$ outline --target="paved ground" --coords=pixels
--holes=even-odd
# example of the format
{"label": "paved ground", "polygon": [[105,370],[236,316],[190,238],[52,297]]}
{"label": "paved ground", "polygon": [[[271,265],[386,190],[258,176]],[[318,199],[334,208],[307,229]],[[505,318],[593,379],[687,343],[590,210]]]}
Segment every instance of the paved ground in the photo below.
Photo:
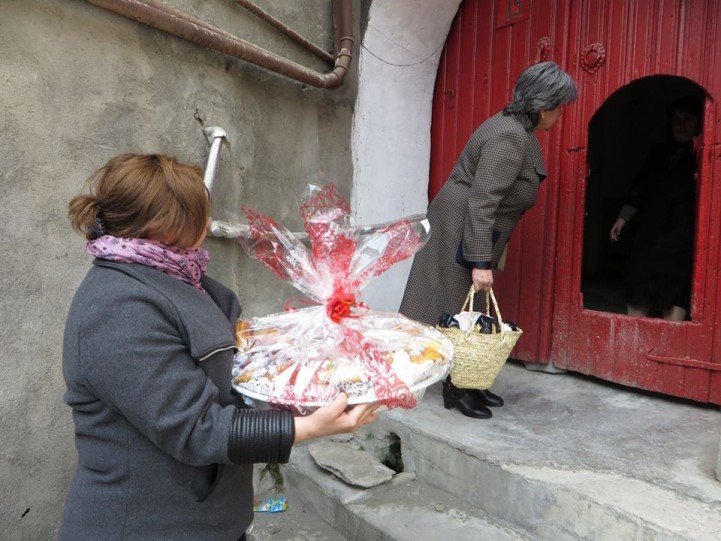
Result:
{"label": "paved ground", "polygon": [[[540,482],[567,483],[580,493],[593,490],[595,499],[607,497],[614,505],[625,505],[635,513],[664,526],[670,506],[689,505],[687,516],[691,529],[696,511],[702,510],[705,522],[714,522],[700,530],[699,539],[713,538],[716,526],[721,540],[721,482],[716,479],[721,428],[721,413],[718,406],[705,405],[635,390],[572,373],[558,375],[527,371],[521,363],[509,362],[492,389],[506,400],[506,406],[494,410],[494,417],[489,420],[466,419],[456,411],[443,409],[439,384],[429,389],[419,406],[411,411],[395,410],[383,413],[378,430],[394,423],[407,430],[432,430],[457,448],[483,454],[483,459]],[[301,504],[288,498],[288,511],[274,515],[258,515],[250,540],[338,540],[337,535]],[[597,490],[605,484],[609,487],[606,494]],[[260,496],[270,495],[267,484]]]}

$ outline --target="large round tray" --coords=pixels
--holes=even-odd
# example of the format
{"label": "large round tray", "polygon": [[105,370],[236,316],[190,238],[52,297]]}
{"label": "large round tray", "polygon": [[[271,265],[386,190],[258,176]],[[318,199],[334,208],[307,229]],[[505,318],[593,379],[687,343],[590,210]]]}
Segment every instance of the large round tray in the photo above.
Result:
{"label": "large round tray", "polygon": [[[259,406],[278,407],[290,407],[301,408],[305,411],[311,411],[320,407],[328,405],[328,402],[314,402],[292,403],[272,402],[268,400],[268,396],[263,394],[252,391],[233,383],[232,385],[234,390],[253,402],[249,405]],[[450,370],[450,362],[438,374],[409,387],[417,402],[421,400],[427,388],[431,385],[445,378]],[[380,401],[375,395],[370,396],[366,395],[358,397],[349,397],[348,404],[355,405],[371,403],[375,403]]]}

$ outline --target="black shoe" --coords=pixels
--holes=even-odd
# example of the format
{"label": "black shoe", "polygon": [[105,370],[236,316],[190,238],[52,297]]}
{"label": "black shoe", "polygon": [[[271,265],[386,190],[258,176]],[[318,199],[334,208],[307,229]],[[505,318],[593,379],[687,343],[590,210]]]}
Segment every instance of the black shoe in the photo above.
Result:
{"label": "black shoe", "polygon": [[492,417],[492,412],[472,395],[473,390],[460,389],[454,386],[448,381],[443,381],[443,401],[445,409],[455,408],[462,414],[468,417],[480,419],[487,419]]}
{"label": "black shoe", "polygon": [[487,406],[492,407],[500,407],[504,405],[504,401],[500,396],[496,395],[488,390],[481,390],[473,389],[472,392],[477,401]]}

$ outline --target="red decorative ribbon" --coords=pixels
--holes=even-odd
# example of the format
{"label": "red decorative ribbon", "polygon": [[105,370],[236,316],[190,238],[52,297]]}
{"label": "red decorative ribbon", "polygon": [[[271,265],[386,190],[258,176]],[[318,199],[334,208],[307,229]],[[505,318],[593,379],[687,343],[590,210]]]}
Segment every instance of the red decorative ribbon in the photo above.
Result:
{"label": "red decorative ribbon", "polygon": [[316,306],[320,305],[320,303],[306,299],[288,299],[284,304],[284,311],[289,312],[295,311],[298,309],[291,305],[294,303],[300,303],[312,305]]}
{"label": "red decorative ribbon", "polygon": [[417,401],[410,389],[390,368],[388,361],[376,347],[359,332],[345,327],[344,332],[346,340],[353,344],[361,359],[365,370],[370,375],[375,392],[380,402],[390,409],[398,407],[412,409],[417,405]]}
{"label": "red decorative ribbon", "polygon": [[351,295],[349,296],[334,296],[328,299],[326,303],[326,312],[329,318],[336,323],[340,323],[343,318],[350,317],[355,317],[351,315],[351,310],[356,304],[355,297]]}

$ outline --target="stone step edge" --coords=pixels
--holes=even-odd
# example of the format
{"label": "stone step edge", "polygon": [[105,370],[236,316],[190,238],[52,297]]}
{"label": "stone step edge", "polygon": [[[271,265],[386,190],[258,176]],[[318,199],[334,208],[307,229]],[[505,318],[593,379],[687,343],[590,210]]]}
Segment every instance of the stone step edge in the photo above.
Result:
{"label": "stone step edge", "polygon": [[[575,471],[521,464],[502,463],[484,456],[481,451],[439,438],[437,434],[405,421],[405,416],[380,416],[373,424],[374,438],[381,439],[391,432],[400,439],[405,471],[411,471],[425,483],[468,501],[490,516],[504,523],[545,539],[581,539],[594,538],[598,532],[606,532],[609,539],[672,539],[676,541],[718,541],[718,533],[721,529],[721,515],[717,507],[644,480],[632,479],[611,472]],[[617,536],[610,535],[616,529]]]}
{"label": "stone step edge", "polygon": [[[287,493],[311,510],[329,526],[349,539],[383,539],[389,541],[414,541],[419,538],[428,539],[449,539],[448,535],[459,541],[481,539],[534,541],[535,537],[501,522],[487,515],[481,510],[441,490],[425,485],[412,473],[399,473],[390,481],[368,489],[357,488],[348,485],[316,465],[305,446],[295,446],[289,464],[283,466],[284,487]],[[430,537],[426,529],[414,532],[414,528],[422,525],[402,524],[404,520],[408,522],[431,521],[438,532],[438,537]],[[435,503],[412,503],[420,492]],[[389,521],[379,509],[389,509],[389,503],[392,507],[393,521]]]}

